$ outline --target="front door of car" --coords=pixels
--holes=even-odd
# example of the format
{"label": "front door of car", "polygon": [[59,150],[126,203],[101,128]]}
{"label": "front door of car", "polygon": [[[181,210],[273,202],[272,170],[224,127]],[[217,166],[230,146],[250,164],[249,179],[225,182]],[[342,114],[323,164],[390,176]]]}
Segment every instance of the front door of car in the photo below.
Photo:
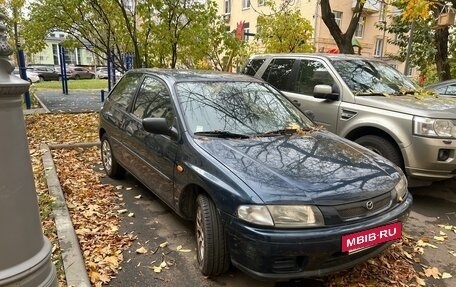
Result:
{"label": "front door of car", "polygon": [[147,118],[166,118],[170,124],[175,123],[175,115],[169,90],[165,84],[156,78],[146,76],[139,90],[128,121],[125,126],[131,153],[134,158],[134,174],[138,178],[150,189],[156,193],[156,195],[169,204],[172,204],[173,194],[173,181],[175,166],[175,158],[177,153],[178,145],[175,140],[166,135],[149,133],[145,131],[142,125],[142,119]]}
{"label": "front door of car", "polygon": [[[318,124],[323,126],[328,130],[332,132],[337,132],[337,122],[342,95],[340,92],[341,90],[339,82],[334,78],[327,66],[324,62],[316,59],[300,59],[297,65],[293,66],[297,71],[296,75],[287,87],[289,88],[283,91],[290,100],[300,102],[300,109],[304,111],[310,111],[314,116],[314,121]],[[332,93],[339,93],[339,100],[327,100],[313,97],[313,93],[315,85],[328,85],[332,87]]]}

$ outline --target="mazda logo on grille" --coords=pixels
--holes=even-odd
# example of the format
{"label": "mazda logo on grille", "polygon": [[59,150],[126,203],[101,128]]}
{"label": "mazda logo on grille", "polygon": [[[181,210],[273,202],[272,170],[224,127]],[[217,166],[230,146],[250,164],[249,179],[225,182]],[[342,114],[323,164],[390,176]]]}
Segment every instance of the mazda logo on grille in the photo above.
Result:
{"label": "mazda logo on grille", "polygon": [[372,210],[374,205],[373,206],[373,202],[371,201],[367,201],[365,206],[368,210]]}

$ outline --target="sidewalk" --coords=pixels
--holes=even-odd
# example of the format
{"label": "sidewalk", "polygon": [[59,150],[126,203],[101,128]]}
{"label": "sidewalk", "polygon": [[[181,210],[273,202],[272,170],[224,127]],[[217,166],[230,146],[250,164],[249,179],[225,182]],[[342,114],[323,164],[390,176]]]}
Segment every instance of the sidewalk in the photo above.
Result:
{"label": "sidewalk", "polygon": [[63,94],[61,90],[48,90],[46,91],[37,91],[36,96],[44,110],[53,113],[70,113],[93,112],[98,112],[101,108],[102,104],[101,97],[101,90],[86,90],[72,91],[67,95]]}

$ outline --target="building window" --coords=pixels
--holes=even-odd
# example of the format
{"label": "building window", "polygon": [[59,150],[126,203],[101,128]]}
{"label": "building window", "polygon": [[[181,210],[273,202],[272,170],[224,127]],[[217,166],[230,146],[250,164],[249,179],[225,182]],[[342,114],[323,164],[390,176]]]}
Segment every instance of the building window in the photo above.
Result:
{"label": "building window", "polygon": [[242,7],[243,9],[247,9],[250,8],[250,0],[241,0],[243,1],[242,4],[243,2]]}
{"label": "building window", "polygon": [[245,22],[243,28],[244,28],[243,32],[244,30],[244,41],[247,42],[249,41],[249,35],[250,37],[249,32],[250,34],[249,30],[250,32],[249,27],[249,22]]}
{"label": "building window", "polygon": [[375,57],[380,57],[382,56],[383,48],[383,40],[381,39],[376,39],[374,54]]}
{"label": "building window", "polygon": [[334,16],[335,20],[335,21],[339,27],[341,27],[342,15],[343,13],[339,11],[333,11]]}
{"label": "building window", "polygon": [[367,19],[364,17],[360,17],[359,21],[357,25],[354,36],[360,38],[362,38],[363,37],[365,21]]}
{"label": "building window", "polygon": [[52,44],[53,56],[53,61],[54,65],[59,65],[60,61],[59,60],[59,56],[58,45],[56,44]]}
{"label": "building window", "polygon": [[56,34],[55,33],[51,33],[50,36],[50,37],[55,38],[56,36]]}
{"label": "building window", "polygon": [[230,14],[231,12],[231,0],[225,0],[224,2],[225,14],[226,16],[226,14]]}
{"label": "building window", "polygon": [[405,75],[408,76],[412,76],[413,74],[413,67],[409,66],[407,70],[405,71]]}

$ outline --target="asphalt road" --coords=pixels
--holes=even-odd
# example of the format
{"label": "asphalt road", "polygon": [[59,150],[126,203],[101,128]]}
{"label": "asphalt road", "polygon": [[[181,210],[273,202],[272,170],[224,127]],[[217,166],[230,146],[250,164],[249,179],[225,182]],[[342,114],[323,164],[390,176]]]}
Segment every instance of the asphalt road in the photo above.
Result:
{"label": "asphalt road", "polygon": [[51,112],[54,113],[69,113],[90,112],[99,111],[102,105],[101,96],[101,90],[83,90],[79,91],[75,90],[69,91],[69,95],[64,95],[61,90],[55,90],[41,91],[41,90],[36,92],[37,97],[41,103],[41,105]]}
{"label": "asphalt road", "polygon": [[[265,282],[256,280],[249,277],[233,267],[227,274],[216,278],[207,278],[201,275],[196,265],[195,241],[193,233],[194,224],[181,219],[149,191],[130,175],[128,174],[123,180],[115,180],[105,177],[103,181],[117,186],[119,196],[123,198],[125,208],[129,212],[124,214],[120,231],[137,235],[137,239],[133,244],[124,254],[124,261],[117,277],[110,282],[109,286],[142,286],[192,286],[261,287],[324,286],[323,280],[303,280],[291,282]],[[425,247],[420,266],[438,267],[440,272],[449,272],[454,278],[442,280],[428,279],[429,286],[456,286],[456,259],[448,251],[456,251],[456,233],[447,231],[448,237],[444,242],[436,242],[433,237],[438,236],[443,229],[440,225],[451,225],[456,226],[456,203],[441,199],[427,196],[422,187],[414,197],[413,210],[408,221],[404,226],[404,231],[415,238],[427,240],[437,246],[437,249]],[[160,265],[163,260],[170,266],[158,273],[154,272],[151,267]],[[143,246],[149,251],[144,254],[137,254],[136,250]],[[191,252],[180,252],[176,250],[179,245]],[[451,190],[456,190],[456,181],[453,181],[450,187],[445,187]],[[159,245],[167,241],[168,245],[162,249]],[[436,191],[436,186],[430,186],[429,192]],[[126,216],[130,212],[134,213],[134,217]],[[439,185],[444,195],[445,190]]]}

